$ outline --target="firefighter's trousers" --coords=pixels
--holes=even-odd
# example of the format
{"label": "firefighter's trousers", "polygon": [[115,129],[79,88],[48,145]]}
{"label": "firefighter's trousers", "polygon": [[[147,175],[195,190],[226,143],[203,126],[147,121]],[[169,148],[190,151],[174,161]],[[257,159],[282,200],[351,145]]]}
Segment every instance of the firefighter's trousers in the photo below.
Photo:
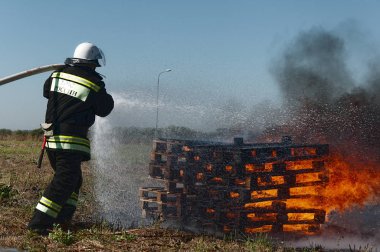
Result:
{"label": "firefighter's trousers", "polygon": [[52,229],[54,223],[61,224],[70,221],[76,209],[78,198],[79,190],[82,184],[82,177],[81,166],[82,156],[80,153],[57,150],[51,150],[47,149],[47,152],[51,166],[54,170],[54,176],[51,182],[44,192],[43,195],[37,205],[32,218],[28,226],[29,229],[42,233],[43,232]]}

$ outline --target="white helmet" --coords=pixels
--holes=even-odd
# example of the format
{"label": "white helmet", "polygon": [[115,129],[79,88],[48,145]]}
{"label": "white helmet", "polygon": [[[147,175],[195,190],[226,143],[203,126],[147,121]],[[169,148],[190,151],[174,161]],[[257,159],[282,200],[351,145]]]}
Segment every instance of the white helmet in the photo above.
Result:
{"label": "white helmet", "polygon": [[[84,42],[84,43],[79,44],[75,49],[73,57],[71,58],[66,59],[65,63],[68,64],[78,64],[93,65],[98,67],[100,66],[104,66],[106,62],[104,54],[101,49],[100,49],[96,46],[93,44],[88,42]],[[102,64],[98,63],[100,59]]]}

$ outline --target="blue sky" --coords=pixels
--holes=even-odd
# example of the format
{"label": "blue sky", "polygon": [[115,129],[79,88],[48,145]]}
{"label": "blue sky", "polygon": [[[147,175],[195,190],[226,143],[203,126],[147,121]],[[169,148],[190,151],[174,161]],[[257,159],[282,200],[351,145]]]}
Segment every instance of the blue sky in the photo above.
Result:
{"label": "blue sky", "polygon": [[[379,52],[380,38],[379,19],[380,1],[360,0],[276,0],[259,1],[251,0],[167,0],[81,1],[13,0],[0,2],[0,30],[1,34],[0,53],[0,78],[34,67],[63,62],[65,58],[71,56],[77,44],[86,41],[93,42],[103,50],[107,59],[107,65],[97,71],[107,76],[105,83],[108,91],[117,94],[127,94],[123,99],[135,94],[153,104],[158,73],[167,68],[173,68],[172,72],[161,75],[160,104],[184,102],[188,105],[200,105],[204,108],[222,106],[225,101],[234,100],[251,107],[265,99],[277,103],[280,99],[279,91],[269,71],[270,66],[299,33],[317,27],[336,32],[347,40],[348,64],[355,77],[359,79],[364,72],[368,60]],[[49,73],[45,73],[14,82],[0,87],[0,128],[21,129],[35,129],[44,119],[46,101],[42,96],[42,86]],[[132,109],[128,126],[141,119],[146,127],[154,127],[154,120],[134,117]],[[150,106],[146,114],[155,117],[154,108]],[[118,117],[124,114],[119,110]],[[123,120],[117,120],[121,125]]]}

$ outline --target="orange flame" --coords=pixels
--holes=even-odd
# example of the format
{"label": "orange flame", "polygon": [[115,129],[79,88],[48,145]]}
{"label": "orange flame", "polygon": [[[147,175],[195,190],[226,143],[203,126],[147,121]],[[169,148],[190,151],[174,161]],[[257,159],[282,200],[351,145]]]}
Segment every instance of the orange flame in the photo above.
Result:
{"label": "orange flame", "polygon": [[223,180],[221,177],[215,177],[211,179],[212,182],[216,182],[220,183],[224,181]]}
{"label": "orange flame", "polygon": [[247,214],[247,218],[251,221],[276,221],[277,213],[269,213],[263,214],[253,213],[249,213],[251,214]]}
{"label": "orange flame", "polygon": [[254,191],[252,191],[251,196],[252,199],[260,199],[264,198],[277,197],[278,191],[278,189],[272,189],[268,190]]}
{"label": "orange flame", "polygon": [[268,208],[272,206],[272,202],[270,201],[262,201],[264,202],[248,203],[243,206],[248,209],[251,208]]}
{"label": "orange flame", "polygon": [[272,225],[263,225],[265,226],[254,228],[245,228],[244,231],[246,233],[259,233],[270,232],[272,229]]}
{"label": "orange flame", "polygon": [[283,225],[283,231],[286,232],[301,232],[305,234],[315,234],[315,232],[319,230],[319,225],[301,224],[297,224],[295,225]]}
{"label": "orange flame", "polygon": [[316,214],[312,213],[288,213],[287,216],[288,216],[288,220],[291,221],[301,221],[314,220],[314,215]]}
{"label": "orange flame", "polygon": [[245,171],[248,173],[253,173],[255,169],[255,166],[252,164],[246,164],[245,167]]}
{"label": "orange flame", "polygon": [[310,169],[312,168],[312,164],[313,160],[307,160],[303,161],[295,161],[287,162],[287,166],[286,169],[289,170],[295,170],[306,169]]}
{"label": "orange flame", "polygon": [[208,208],[207,207],[206,212],[211,214],[215,213],[215,210],[210,208]]}
{"label": "orange flame", "polygon": [[241,195],[239,193],[235,192],[230,192],[230,198],[237,198]]}
{"label": "orange flame", "polygon": [[272,157],[276,157],[277,155],[277,151],[276,150],[272,150],[271,155]]}
{"label": "orange flame", "polygon": [[322,192],[324,199],[322,206],[328,212],[335,210],[343,210],[351,207],[355,205],[363,205],[367,202],[371,202],[379,201],[380,181],[380,164],[376,163],[369,163],[365,164],[359,163],[349,162],[342,156],[336,153],[332,154],[327,166],[329,173],[329,182],[326,187]]}
{"label": "orange flame", "polygon": [[232,165],[227,165],[226,164],[225,169],[227,172],[231,172],[233,168]]}
{"label": "orange flame", "polygon": [[248,182],[246,180],[240,179],[235,179],[234,182],[235,185],[240,185],[241,186],[246,184]]}

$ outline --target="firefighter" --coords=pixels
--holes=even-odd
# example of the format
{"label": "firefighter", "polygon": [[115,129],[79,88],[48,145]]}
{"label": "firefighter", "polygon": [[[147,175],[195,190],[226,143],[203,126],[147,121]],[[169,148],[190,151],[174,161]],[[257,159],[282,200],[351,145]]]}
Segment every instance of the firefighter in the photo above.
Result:
{"label": "firefighter", "polygon": [[72,218],[77,206],[79,190],[82,184],[81,162],[90,160],[90,142],[88,138],[88,130],[95,120],[95,115],[102,117],[109,115],[115,105],[112,96],[106,92],[105,85],[100,74],[95,71],[96,67],[105,66],[105,57],[102,51],[92,43],[85,42],[78,45],[75,50],[72,58],[66,58],[65,66],[52,73],[44,83],[43,96],[48,99],[45,122],[41,125],[45,132],[46,142],[45,147],[51,165],[54,171],[54,177],[44,192],[36,207],[28,228],[42,235],[47,235],[54,225],[68,223]]}

